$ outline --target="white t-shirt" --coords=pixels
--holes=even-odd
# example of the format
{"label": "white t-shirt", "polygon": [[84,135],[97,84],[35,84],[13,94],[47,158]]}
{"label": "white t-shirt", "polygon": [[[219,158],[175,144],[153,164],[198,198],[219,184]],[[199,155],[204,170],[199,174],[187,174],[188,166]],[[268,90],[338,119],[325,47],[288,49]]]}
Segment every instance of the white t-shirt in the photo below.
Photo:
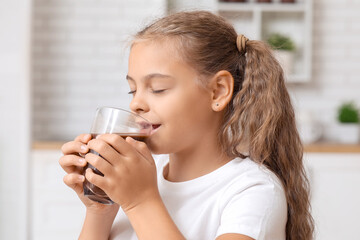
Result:
{"label": "white t-shirt", "polygon": [[[163,201],[175,223],[186,239],[191,240],[210,240],[226,233],[237,233],[249,236],[257,240],[285,240],[285,229],[287,218],[287,203],[282,185],[277,177],[268,169],[248,159],[236,158],[223,166],[208,174],[192,180],[183,182],[169,182],[163,176],[163,168],[168,162],[168,155],[162,155],[156,162],[158,173],[158,186]],[[110,239],[117,240],[134,240],[138,239],[121,207],[113,226]]]}

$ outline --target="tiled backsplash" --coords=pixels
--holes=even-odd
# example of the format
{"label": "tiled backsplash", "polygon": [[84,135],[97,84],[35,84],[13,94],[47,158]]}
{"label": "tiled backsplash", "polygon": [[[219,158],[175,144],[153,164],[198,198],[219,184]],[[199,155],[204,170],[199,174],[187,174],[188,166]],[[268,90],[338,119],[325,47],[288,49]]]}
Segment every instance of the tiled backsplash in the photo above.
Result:
{"label": "tiled backsplash", "polygon": [[[133,1],[117,0],[77,0],[34,0],[33,38],[33,135],[35,140],[68,140],[80,133],[88,131],[96,106],[107,105],[127,108],[130,99],[127,95],[128,88],[125,80],[128,51],[126,45],[133,34],[148,22],[166,12],[167,0],[137,0]],[[360,2],[356,0],[315,0],[314,5],[313,48],[313,77],[311,83],[288,85],[298,112],[308,110],[326,127],[325,138],[332,139],[336,134],[336,109],[342,100],[354,100],[360,105],[360,38]]]}
{"label": "tiled backsplash", "polygon": [[323,126],[323,130],[324,138],[328,140],[336,140],[339,129],[337,127],[336,116],[338,106],[344,101],[353,100],[360,108],[360,25],[358,24],[360,20],[360,2],[357,0],[347,0],[343,1],[333,0],[314,0],[313,35],[313,65],[312,82],[302,85],[289,86],[298,112],[303,111],[310,111],[315,119],[317,119]]}
{"label": "tiled backsplash", "polygon": [[117,0],[107,0],[103,1],[91,0],[60,0],[34,0],[33,33],[33,135],[35,140],[60,140],[71,139],[80,133],[87,132],[90,126],[96,107],[103,105],[109,105],[127,108],[130,99],[127,95],[128,89],[125,77],[127,70],[127,63],[128,51],[126,47],[130,40],[132,35],[153,18],[165,13],[166,5],[164,0],[137,0],[133,1]]}

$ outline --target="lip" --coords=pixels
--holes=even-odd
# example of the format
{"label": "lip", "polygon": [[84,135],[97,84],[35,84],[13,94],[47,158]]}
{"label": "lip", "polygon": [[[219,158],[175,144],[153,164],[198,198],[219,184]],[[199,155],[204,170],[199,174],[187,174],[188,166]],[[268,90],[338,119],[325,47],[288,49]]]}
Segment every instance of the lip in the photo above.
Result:
{"label": "lip", "polygon": [[137,127],[140,127],[140,129],[144,129],[145,130],[153,127],[152,126],[150,123],[143,121],[139,122],[136,122]]}
{"label": "lip", "polygon": [[155,133],[157,130],[158,132],[158,130],[161,126],[161,124],[152,124],[152,128],[151,135]]}

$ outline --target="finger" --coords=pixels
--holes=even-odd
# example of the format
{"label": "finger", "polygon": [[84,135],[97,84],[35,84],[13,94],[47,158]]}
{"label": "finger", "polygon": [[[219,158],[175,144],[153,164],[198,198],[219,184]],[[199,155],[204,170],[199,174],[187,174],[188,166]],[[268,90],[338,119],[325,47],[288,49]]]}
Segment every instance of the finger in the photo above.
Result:
{"label": "finger", "polygon": [[[128,145],[120,136],[119,139],[114,140],[114,138],[110,139],[102,136],[96,139],[92,139],[88,144],[88,147],[98,153],[111,164],[114,165],[115,158],[116,159],[118,159],[122,157],[122,153],[115,149],[119,149],[123,147],[117,145],[124,145],[124,142],[127,146]],[[116,136],[118,135],[113,135]]]}
{"label": "finger", "polygon": [[74,173],[72,173],[64,176],[63,180],[65,184],[74,190],[77,194],[81,194],[83,191],[83,182],[85,181],[85,177],[82,175]]}
{"label": "finger", "polygon": [[59,163],[64,170],[68,173],[77,172],[79,172],[77,167],[83,168],[86,164],[87,163],[84,158],[74,155],[64,155],[59,159]]}
{"label": "finger", "polygon": [[134,153],[134,150],[132,146],[127,143],[123,137],[117,134],[101,134],[98,139],[104,140],[106,142],[112,147],[119,153],[122,155],[130,155]]}
{"label": "finger", "polygon": [[97,169],[102,173],[105,175],[112,169],[111,164],[106,160],[97,154],[89,153],[85,155],[85,160]]}
{"label": "finger", "polygon": [[74,141],[78,141],[83,143],[86,144],[92,139],[92,138],[91,134],[80,134],[80,135],[76,137]]}
{"label": "finger", "polygon": [[154,161],[151,153],[149,149],[145,143],[140,141],[138,141],[130,137],[127,137],[126,140],[126,142],[130,144],[133,148],[135,148],[137,152],[138,152],[147,160],[152,164],[154,164]]}
{"label": "finger", "polygon": [[[75,141],[78,141],[83,143],[86,144],[92,139],[92,135],[90,134],[81,134],[75,138]],[[79,152],[79,154],[81,157],[85,157],[85,154],[83,152]],[[85,152],[85,147],[84,150]]]}
{"label": "finger", "polygon": [[86,154],[89,150],[88,146],[85,144],[81,142],[77,141],[71,141],[62,145],[61,149],[64,155],[73,154],[78,154],[78,153],[82,154]]}
{"label": "finger", "polygon": [[90,168],[87,168],[85,172],[85,177],[87,180],[87,181],[104,190],[104,186],[106,189],[106,186],[104,176],[99,175],[93,172],[94,171]]}

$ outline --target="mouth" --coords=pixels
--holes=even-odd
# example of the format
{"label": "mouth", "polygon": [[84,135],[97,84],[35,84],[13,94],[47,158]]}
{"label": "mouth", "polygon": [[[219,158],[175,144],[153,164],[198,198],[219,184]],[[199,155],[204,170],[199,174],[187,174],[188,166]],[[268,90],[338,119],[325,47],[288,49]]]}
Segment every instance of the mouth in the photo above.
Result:
{"label": "mouth", "polygon": [[152,130],[151,134],[152,134],[158,130],[161,125],[162,124],[152,124]]}

